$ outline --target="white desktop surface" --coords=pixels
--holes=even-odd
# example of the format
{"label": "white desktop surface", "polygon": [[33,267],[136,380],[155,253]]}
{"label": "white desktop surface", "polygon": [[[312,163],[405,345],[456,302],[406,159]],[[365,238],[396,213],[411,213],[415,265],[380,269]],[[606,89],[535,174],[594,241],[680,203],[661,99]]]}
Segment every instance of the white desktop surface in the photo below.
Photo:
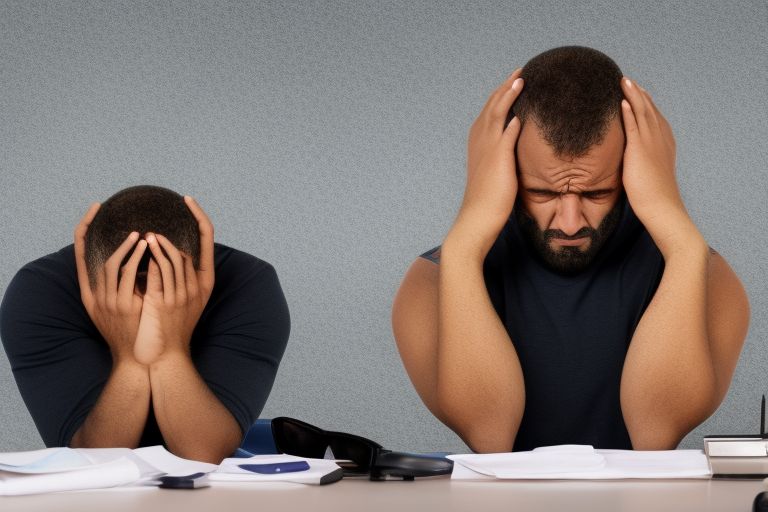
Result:
{"label": "white desktop surface", "polygon": [[766,488],[761,481],[687,480],[608,481],[530,481],[452,482],[446,476],[409,482],[397,481],[373,482],[352,478],[324,486],[291,484],[281,488],[253,486],[222,487],[191,490],[148,489],[74,492],[14,497],[0,497],[0,509],[4,512],[41,511],[106,512],[136,511],[147,512],[193,512],[202,511],[225,512],[246,511],[250,512],[291,511],[313,512],[332,511],[384,511],[388,512],[421,511],[509,511],[630,512],[634,511],[715,512],[750,512],[755,495]]}

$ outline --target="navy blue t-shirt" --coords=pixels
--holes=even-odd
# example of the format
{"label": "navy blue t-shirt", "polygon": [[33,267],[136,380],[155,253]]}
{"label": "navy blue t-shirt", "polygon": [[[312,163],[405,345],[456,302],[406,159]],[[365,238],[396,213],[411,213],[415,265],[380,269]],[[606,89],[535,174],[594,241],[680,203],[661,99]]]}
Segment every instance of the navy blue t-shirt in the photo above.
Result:
{"label": "navy blue t-shirt", "polygon": [[[67,446],[96,403],[110,374],[112,363],[110,351],[81,302],[73,245],[25,265],[10,282],[0,307],[0,335],[20,392],[46,446]],[[216,243],[215,248],[215,283],[213,291],[193,333],[190,346],[193,363],[210,390],[229,411],[245,433],[257,418],[267,399],[288,339],[290,325],[288,308],[274,268],[268,263],[248,254]],[[165,444],[151,408],[140,446]]]}
{"label": "navy blue t-shirt", "polygon": [[[524,414],[514,445],[515,451],[560,444],[585,444],[604,449],[632,449],[631,442],[623,420],[620,404],[620,381],[624,360],[636,326],[658,287],[664,268],[662,255],[624,197],[620,221],[590,266],[579,274],[567,276],[556,273],[542,264],[523,235],[513,214],[484,261],[485,283],[495,310],[504,324],[519,357],[524,377],[526,395]],[[437,248],[421,256],[438,263]]]}

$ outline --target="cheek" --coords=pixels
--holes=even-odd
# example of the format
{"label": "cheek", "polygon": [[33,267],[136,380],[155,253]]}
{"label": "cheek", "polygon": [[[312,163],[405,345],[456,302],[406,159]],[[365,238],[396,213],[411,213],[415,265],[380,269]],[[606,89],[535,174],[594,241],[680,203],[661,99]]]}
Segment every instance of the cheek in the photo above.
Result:
{"label": "cheek", "polygon": [[585,218],[591,228],[598,228],[600,224],[606,216],[611,210],[614,205],[614,202],[596,203],[585,201],[582,207]]}
{"label": "cheek", "polygon": [[522,204],[525,212],[534,219],[539,229],[543,231],[550,228],[556,214],[557,208],[557,200],[541,201],[526,200],[526,198],[522,198]]}

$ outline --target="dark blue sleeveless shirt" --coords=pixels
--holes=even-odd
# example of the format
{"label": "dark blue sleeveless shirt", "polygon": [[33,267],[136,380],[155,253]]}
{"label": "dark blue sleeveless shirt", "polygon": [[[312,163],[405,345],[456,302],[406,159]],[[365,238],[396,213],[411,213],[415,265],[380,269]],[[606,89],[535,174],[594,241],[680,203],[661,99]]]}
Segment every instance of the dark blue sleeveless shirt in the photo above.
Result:
{"label": "dark blue sleeveless shirt", "polygon": [[[514,450],[530,450],[539,446],[566,444],[586,444],[605,449],[632,449],[631,442],[623,420],[619,397],[622,368],[634,330],[658,287],[664,268],[662,255],[626,200],[622,198],[622,213],[618,225],[590,266],[581,273],[571,276],[560,275],[541,264],[521,234],[515,216],[511,216],[486,258],[484,265],[485,282],[494,307],[505,326],[518,354],[524,375],[526,397],[524,415],[515,441]],[[421,256],[437,262],[439,247]]]}

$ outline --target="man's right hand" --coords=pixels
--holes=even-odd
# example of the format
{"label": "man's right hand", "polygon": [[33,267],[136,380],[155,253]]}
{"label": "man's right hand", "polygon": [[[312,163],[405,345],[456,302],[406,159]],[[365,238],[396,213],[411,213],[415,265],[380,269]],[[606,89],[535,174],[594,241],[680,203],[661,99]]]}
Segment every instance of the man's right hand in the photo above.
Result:
{"label": "man's right hand", "polygon": [[[76,228],[74,240],[78,278],[82,301],[91,319],[109,346],[115,362],[133,359],[133,347],[137,334],[142,307],[142,299],[135,289],[136,274],[140,260],[147,247],[146,240],[139,240],[139,233],[133,231],[96,273],[95,287],[91,287],[85,259],[85,237],[89,226],[99,208],[99,204],[93,204]],[[133,252],[125,265],[121,268],[121,264],[131,251]]]}
{"label": "man's right hand", "polygon": [[511,214],[517,192],[517,181],[515,163],[515,146],[521,127],[519,119],[513,118],[508,126],[504,126],[508,112],[522,90],[521,69],[518,69],[492,94],[470,130],[468,144],[467,179],[463,202],[456,220],[447,238],[461,239],[462,246],[468,244],[480,250],[483,256],[488,252]]}

